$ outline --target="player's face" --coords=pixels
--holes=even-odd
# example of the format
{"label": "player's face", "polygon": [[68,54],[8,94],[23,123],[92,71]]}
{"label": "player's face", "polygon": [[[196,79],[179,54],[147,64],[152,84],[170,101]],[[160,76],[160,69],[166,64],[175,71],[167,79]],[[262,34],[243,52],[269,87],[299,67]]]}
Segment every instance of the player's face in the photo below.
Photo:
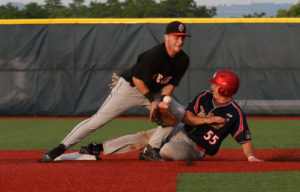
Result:
{"label": "player's face", "polygon": [[182,50],[182,48],[184,44],[185,36],[179,36],[168,34],[169,35],[165,35],[165,42],[168,53],[171,57],[173,57]]}
{"label": "player's face", "polygon": [[211,88],[213,91],[213,98],[219,103],[227,103],[231,101],[232,101],[232,97],[225,97],[219,94],[219,90],[221,87],[221,86],[214,84],[212,84]]}
{"label": "player's face", "polygon": [[213,84],[212,84],[211,88],[213,92],[213,97],[216,99],[220,98],[221,97],[222,97],[219,93],[218,91],[220,87],[219,85]]}

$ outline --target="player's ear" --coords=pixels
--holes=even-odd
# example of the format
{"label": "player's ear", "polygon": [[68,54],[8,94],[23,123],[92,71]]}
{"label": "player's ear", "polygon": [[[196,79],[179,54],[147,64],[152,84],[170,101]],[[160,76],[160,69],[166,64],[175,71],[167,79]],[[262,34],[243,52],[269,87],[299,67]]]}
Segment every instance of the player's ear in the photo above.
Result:
{"label": "player's ear", "polygon": [[169,35],[168,34],[164,34],[164,38],[165,42],[167,42],[169,38]]}

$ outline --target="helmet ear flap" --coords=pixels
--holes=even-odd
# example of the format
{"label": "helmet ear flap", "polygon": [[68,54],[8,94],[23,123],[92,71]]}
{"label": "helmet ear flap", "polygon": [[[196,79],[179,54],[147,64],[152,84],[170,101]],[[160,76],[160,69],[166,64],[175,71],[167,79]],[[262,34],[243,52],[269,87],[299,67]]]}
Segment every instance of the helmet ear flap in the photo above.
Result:
{"label": "helmet ear flap", "polygon": [[224,88],[220,87],[218,91],[220,95],[225,95],[226,94],[226,90]]}
{"label": "helmet ear flap", "polygon": [[218,91],[220,95],[227,97],[231,96],[232,94],[232,90],[230,89],[228,89],[220,87]]}

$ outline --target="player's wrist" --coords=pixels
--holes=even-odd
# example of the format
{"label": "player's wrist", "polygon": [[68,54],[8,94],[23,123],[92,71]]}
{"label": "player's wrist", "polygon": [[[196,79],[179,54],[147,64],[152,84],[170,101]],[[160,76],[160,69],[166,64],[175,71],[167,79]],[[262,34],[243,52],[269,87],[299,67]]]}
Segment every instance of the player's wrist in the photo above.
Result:
{"label": "player's wrist", "polygon": [[168,95],[161,95],[160,101],[163,102],[164,97]]}
{"label": "player's wrist", "polygon": [[150,91],[145,94],[144,95],[149,101],[151,104],[154,100],[155,101],[153,93],[151,93]]}
{"label": "player's wrist", "polygon": [[252,160],[250,159],[254,159],[257,158],[253,155],[250,155],[248,158],[248,161]]}

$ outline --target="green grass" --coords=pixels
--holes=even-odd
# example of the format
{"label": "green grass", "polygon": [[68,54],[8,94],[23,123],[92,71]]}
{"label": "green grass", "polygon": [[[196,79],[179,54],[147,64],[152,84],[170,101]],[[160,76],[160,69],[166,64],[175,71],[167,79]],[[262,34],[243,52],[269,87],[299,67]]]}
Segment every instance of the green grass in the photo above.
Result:
{"label": "green grass", "polygon": [[179,174],[178,179],[178,186],[176,191],[185,192],[197,192],[201,191],[220,192],[240,192],[238,191],[247,192],[294,192],[299,191],[300,187],[300,171],[291,171],[289,172],[259,172],[237,173],[199,173]]}
{"label": "green grass", "polygon": [[[19,150],[42,149],[48,149],[58,144],[82,119],[0,119],[0,150]],[[255,148],[267,149],[274,148],[299,148],[300,144],[300,120],[247,120],[251,131],[252,138]],[[155,124],[151,124],[147,119],[115,119],[107,125],[91,134],[80,142],[75,148],[83,144],[87,144],[94,141],[103,141],[127,134],[135,133],[142,130],[146,130],[155,127]],[[222,144],[221,148],[240,148],[241,146],[236,143],[230,135]]]}
{"label": "green grass", "polygon": [[[47,149],[51,148],[55,146],[64,139],[64,137],[83,119],[1,119],[0,122],[1,125],[0,130],[0,150],[20,150],[43,149]],[[100,129],[99,129],[91,134],[76,145],[77,148],[83,144],[85,145],[91,142],[98,141],[98,142],[103,141],[117,137],[123,135],[137,132],[143,130],[149,129],[156,126],[145,119],[116,119]]]}
{"label": "green grass", "polygon": [[[253,143],[255,148],[266,149],[275,149],[277,148],[282,149],[287,148],[291,149],[295,149],[299,148],[300,144],[300,120],[248,120],[248,125],[250,129],[251,134]],[[228,149],[240,148],[240,146],[236,144],[233,140],[231,136],[228,136],[222,144],[221,148],[230,148]]]}

